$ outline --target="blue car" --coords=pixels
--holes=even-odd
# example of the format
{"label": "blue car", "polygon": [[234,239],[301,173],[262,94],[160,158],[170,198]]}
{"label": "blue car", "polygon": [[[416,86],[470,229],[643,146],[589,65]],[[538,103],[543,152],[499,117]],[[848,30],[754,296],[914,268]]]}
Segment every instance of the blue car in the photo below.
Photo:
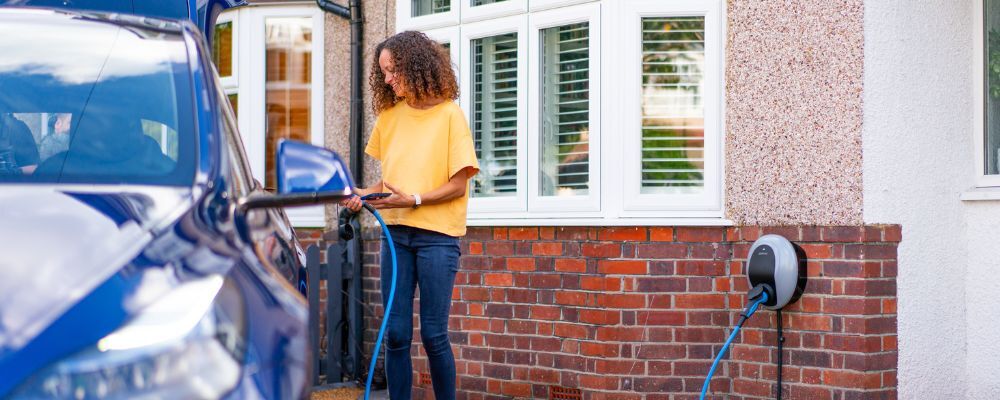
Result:
{"label": "blue car", "polygon": [[0,399],[160,398],[165,399],[261,398],[280,399],[307,396],[312,357],[307,334],[307,306],[297,286],[304,281],[304,254],[281,207],[334,201],[350,194],[352,185],[340,159],[328,150],[290,142],[280,144],[277,176],[281,194],[269,194],[252,178],[234,119],[211,65],[202,35],[191,22],[82,11],[0,8],[0,183]]}

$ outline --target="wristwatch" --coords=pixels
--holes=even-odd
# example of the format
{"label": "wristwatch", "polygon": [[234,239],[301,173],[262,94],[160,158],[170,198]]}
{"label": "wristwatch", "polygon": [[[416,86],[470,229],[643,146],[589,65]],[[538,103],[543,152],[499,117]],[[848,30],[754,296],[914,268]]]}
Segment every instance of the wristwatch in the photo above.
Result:
{"label": "wristwatch", "polygon": [[415,204],[411,207],[415,209],[418,208],[421,204],[421,198],[419,194],[413,194],[414,200],[415,198]]}

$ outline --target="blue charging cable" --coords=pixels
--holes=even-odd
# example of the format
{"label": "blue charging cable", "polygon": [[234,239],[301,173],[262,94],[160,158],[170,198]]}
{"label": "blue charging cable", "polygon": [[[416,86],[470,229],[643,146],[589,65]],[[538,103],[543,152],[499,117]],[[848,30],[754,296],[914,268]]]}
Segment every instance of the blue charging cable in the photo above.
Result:
{"label": "blue charging cable", "polygon": [[712,365],[704,382],[701,392],[700,399],[704,400],[712,377],[718,364],[725,353],[727,349],[738,333],[740,329],[747,319],[755,313],[760,304],[766,302],[768,298],[768,295],[766,291],[760,291],[760,297],[751,304],[742,315],[740,320],[731,334],[714,360]]}
{"label": "blue charging cable", "polygon": [[396,287],[397,265],[397,259],[394,244],[390,233],[386,224],[374,207],[364,202],[363,207],[371,213],[378,221],[382,229],[390,250],[392,265],[392,274],[389,293],[385,308],[382,322],[379,330],[366,381],[364,396],[364,400],[368,400],[371,392],[371,385],[384,333],[386,329],[390,314]]}

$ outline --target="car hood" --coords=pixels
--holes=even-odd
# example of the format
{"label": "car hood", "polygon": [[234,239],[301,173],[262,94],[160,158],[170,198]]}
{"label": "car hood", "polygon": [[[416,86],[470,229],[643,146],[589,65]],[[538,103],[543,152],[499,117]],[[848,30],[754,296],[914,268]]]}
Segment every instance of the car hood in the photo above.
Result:
{"label": "car hood", "polygon": [[4,249],[0,259],[0,360],[24,347],[64,313],[107,281],[132,260],[149,242],[156,227],[177,218],[191,201],[190,189],[153,187],[113,188],[114,192],[105,192],[93,187],[24,187],[0,189],[0,248]]}

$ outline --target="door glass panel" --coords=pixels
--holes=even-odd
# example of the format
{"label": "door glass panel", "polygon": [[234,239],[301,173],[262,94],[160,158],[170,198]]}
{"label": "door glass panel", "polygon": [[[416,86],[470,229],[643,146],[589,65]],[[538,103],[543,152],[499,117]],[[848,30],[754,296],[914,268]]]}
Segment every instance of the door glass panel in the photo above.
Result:
{"label": "door glass panel", "polygon": [[310,17],[274,17],[265,19],[265,55],[266,63],[265,96],[266,127],[265,134],[265,187],[272,191],[275,184],[275,160],[277,144],[280,139],[289,139],[307,142],[311,142],[310,118],[312,113],[311,102],[312,21]]}
{"label": "door glass panel", "polygon": [[229,21],[221,24],[217,24],[214,29],[212,45],[212,58],[218,71],[220,77],[231,77],[233,74],[233,22]]}

